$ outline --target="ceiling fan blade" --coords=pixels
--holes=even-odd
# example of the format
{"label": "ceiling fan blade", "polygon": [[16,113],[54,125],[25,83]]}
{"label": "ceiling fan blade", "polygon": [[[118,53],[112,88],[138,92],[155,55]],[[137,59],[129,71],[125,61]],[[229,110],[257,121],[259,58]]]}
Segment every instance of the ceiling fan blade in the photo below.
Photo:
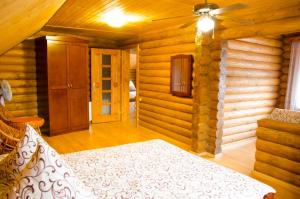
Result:
{"label": "ceiling fan blade", "polygon": [[168,20],[180,18],[195,17],[192,15],[183,15],[181,16],[168,17],[159,19],[153,19],[152,22],[166,20]]}
{"label": "ceiling fan blade", "polygon": [[229,20],[234,22],[239,23],[243,25],[252,25],[256,23],[252,20],[245,19],[235,18],[237,17],[222,16],[219,15],[215,17],[219,20]]}
{"label": "ceiling fan blade", "polygon": [[246,8],[249,6],[247,5],[242,3],[238,3],[236,4],[232,4],[232,5],[217,9],[212,10],[208,13],[210,14],[215,15],[223,14],[223,13],[232,11]]}
{"label": "ceiling fan blade", "polygon": [[188,27],[192,25],[193,25],[193,23],[198,19],[196,18],[180,26],[179,29],[187,28]]}

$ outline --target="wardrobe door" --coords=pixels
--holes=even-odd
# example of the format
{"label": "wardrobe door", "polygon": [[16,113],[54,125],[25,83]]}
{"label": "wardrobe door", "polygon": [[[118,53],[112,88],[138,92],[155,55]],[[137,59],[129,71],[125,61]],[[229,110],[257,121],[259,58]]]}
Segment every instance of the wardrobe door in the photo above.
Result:
{"label": "wardrobe door", "polygon": [[71,44],[69,47],[69,56],[68,75],[70,87],[69,90],[69,100],[70,128],[73,130],[77,130],[85,128],[88,128],[89,124],[88,117],[88,95],[87,88],[88,84],[87,82],[88,74],[87,67],[88,49],[86,45],[82,45]]}
{"label": "wardrobe door", "polygon": [[68,118],[68,91],[65,89],[53,89],[49,90],[49,111],[50,129],[50,133],[51,135],[55,135],[68,131],[69,127]]}
{"label": "wardrobe door", "polygon": [[59,134],[61,132],[68,130],[69,126],[68,122],[69,120],[69,114],[67,103],[68,105],[68,85],[67,64],[68,66],[67,59],[67,45],[63,43],[59,42],[51,41],[47,41],[47,50],[48,72],[48,87],[49,109],[50,131],[51,135]]}

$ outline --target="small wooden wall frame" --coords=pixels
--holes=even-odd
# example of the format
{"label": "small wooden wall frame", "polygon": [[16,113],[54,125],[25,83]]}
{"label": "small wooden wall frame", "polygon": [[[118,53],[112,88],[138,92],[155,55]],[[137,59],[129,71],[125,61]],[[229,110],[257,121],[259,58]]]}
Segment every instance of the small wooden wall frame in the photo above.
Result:
{"label": "small wooden wall frame", "polygon": [[184,97],[191,97],[192,83],[192,75],[193,57],[194,56],[190,55],[178,54],[180,55],[171,56],[170,85],[170,93],[175,96]]}

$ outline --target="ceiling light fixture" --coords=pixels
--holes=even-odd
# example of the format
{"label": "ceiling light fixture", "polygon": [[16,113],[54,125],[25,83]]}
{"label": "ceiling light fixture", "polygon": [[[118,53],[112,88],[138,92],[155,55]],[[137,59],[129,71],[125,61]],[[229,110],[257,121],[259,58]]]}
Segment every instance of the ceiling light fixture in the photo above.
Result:
{"label": "ceiling light fixture", "polygon": [[136,15],[132,15],[124,14],[124,13],[121,8],[116,8],[112,10],[111,10],[106,13],[101,17],[101,21],[107,23],[109,26],[117,28],[120,27],[124,26],[127,23],[140,21],[141,19],[142,18]]}
{"label": "ceiling light fixture", "polygon": [[215,21],[211,15],[207,14],[202,16],[198,19],[197,24],[197,32],[201,31],[202,32],[208,32],[214,29],[215,25]]}

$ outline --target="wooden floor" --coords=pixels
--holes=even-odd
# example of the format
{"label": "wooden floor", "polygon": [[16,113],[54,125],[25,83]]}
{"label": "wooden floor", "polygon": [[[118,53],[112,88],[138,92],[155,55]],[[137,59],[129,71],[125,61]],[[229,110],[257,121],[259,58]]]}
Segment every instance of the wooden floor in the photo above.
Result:
{"label": "wooden floor", "polygon": [[250,175],[253,170],[255,159],[255,141],[248,143],[239,147],[234,148],[225,150],[220,157],[211,158],[207,157],[204,157],[210,160],[239,172],[248,175]]}
{"label": "wooden floor", "polygon": [[[76,132],[52,137],[44,137],[47,142],[60,153],[67,153],[98,148],[108,147],[154,139],[162,139],[179,147],[190,152],[190,146],[184,144],[160,134],[141,127],[137,128],[136,129],[135,122],[132,121],[127,123],[115,122],[96,124],[92,124],[89,130]],[[255,159],[255,143],[253,142],[237,148],[227,150],[223,152],[222,156],[214,158],[203,156],[205,158],[224,166],[247,175],[251,175]],[[280,190],[280,194],[275,194],[277,195],[276,199],[281,198],[285,199],[287,197],[277,197],[286,195],[287,190]],[[269,182],[265,182],[274,187],[272,180]]]}
{"label": "wooden floor", "polygon": [[97,124],[92,124],[89,130],[82,131],[65,134],[51,137],[44,136],[45,140],[54,148],[60,153],[67,153],[98,148],[108,147],[130,143],[138,142],[143,141],[154,139],[161,139],[171,143],[178,146],[183,149],[189,151],[191,147],[168,137],[141,127],[137,129],[135,122],[131,120],[131,121],[125,123],[117,122],[113,122]]}

